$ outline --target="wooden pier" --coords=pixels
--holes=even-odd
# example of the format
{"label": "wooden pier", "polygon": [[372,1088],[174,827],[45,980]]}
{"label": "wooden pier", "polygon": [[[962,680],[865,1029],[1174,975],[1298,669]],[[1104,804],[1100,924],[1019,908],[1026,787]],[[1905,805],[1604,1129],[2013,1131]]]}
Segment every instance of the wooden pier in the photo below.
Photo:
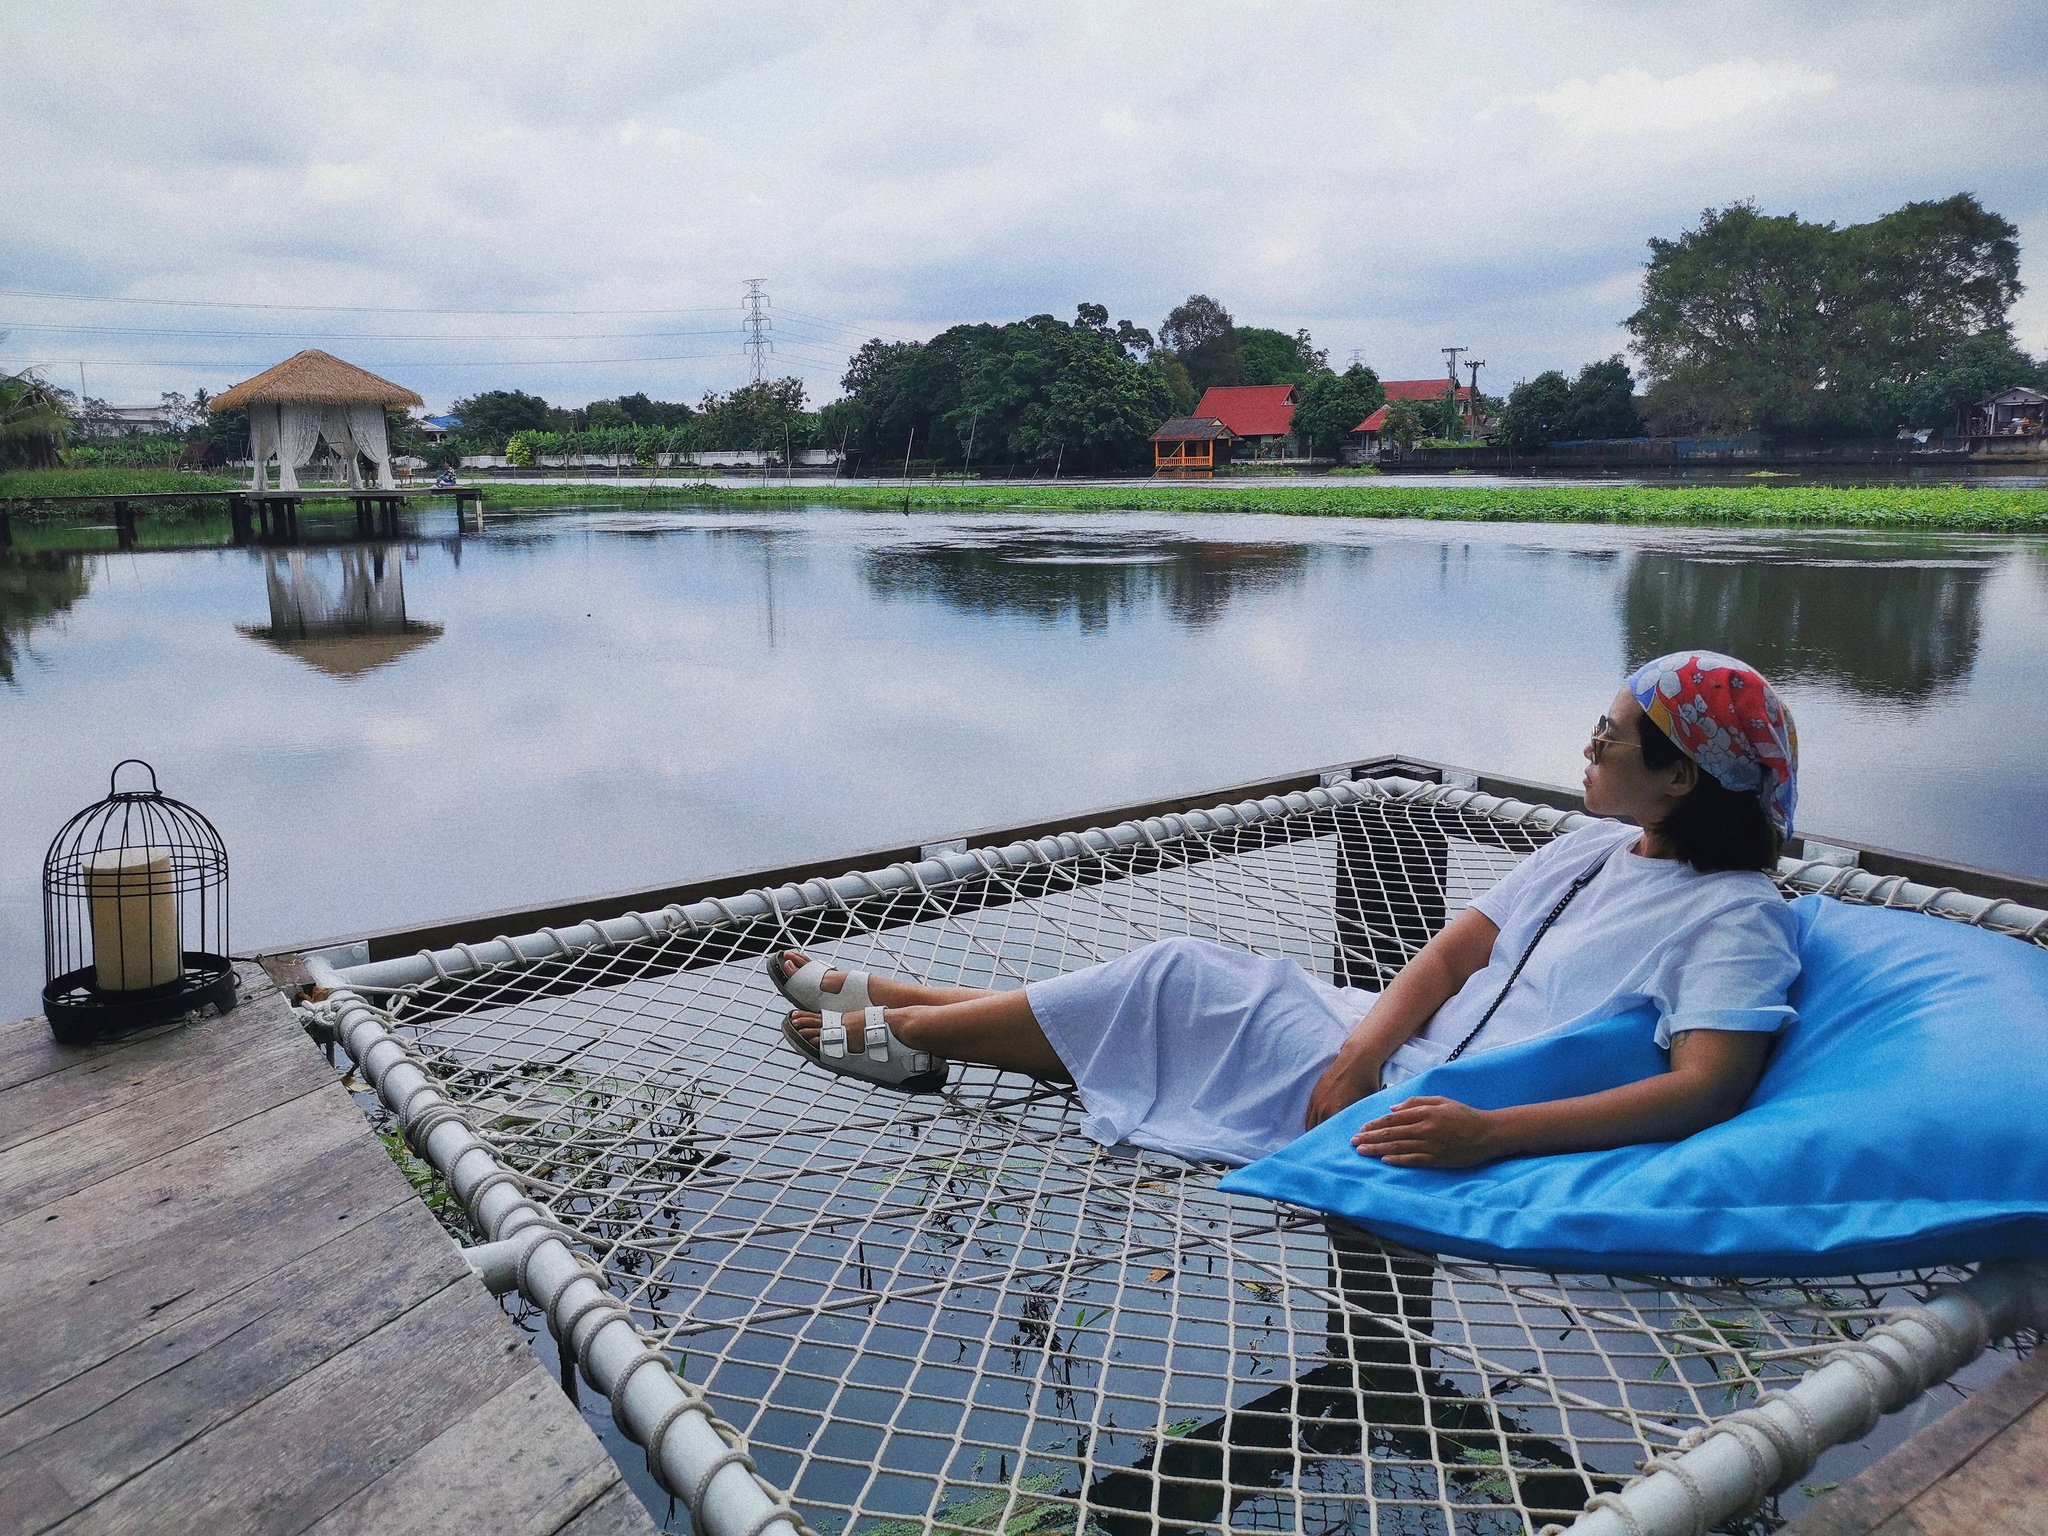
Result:
{"label": "wooden pier", "polygon": [[650,1536],[655,1528],[614,1462],[386,1153],[361,1111],[261,970],[244,968],[245,1000],[232,1011],[90,1048],[58,1047],[40,1018],[0,1026],[0,1421],[0,1531],[17,1532],[479,1532],[567,1536]]}
{"label": "wooden pier", "polygon": [[353,506],[358,527],[366,533],[398,534],[398,518],[407,502],[438,497],[454,499],[459,527],[463,524],[466,508],[480,530],[483,516],[483,490],[476,486],[401,488],[307,487],[294,490],[207,490],[76,496],[42,496],[0,500],[0,550],[12,542],[12,515],[40,512],[82,512],[99,509],[114,519],[120,549],[136,547],[138,521],[154,506],[166,503],[221,502],[230,517],[234,543],[297,542],[299,509],[307,503],[346,501]]}

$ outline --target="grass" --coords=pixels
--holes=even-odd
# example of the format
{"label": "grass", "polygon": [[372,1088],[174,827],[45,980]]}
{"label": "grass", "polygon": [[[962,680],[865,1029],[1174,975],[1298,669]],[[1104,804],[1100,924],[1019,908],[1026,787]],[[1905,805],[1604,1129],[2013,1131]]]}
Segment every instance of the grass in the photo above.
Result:
{"label": "grass", "polygon": [[2048,532],[2048,490],[1968,486],[1827,486],[1760,484],[1696,486],[1633,486],[1556,482],[1483,487],[1306,480],[1290,485],[1170,485],[1143,481],[1111,486],[1063,486],[1055,484],[851,486],[816,481],[724,487],[705,485],[484,483],[487,508],[562,505],[587,502],[815,505],[894,511],[1117,511],[1238,513],[1539,523],[1612,523],[1771,528],[1909,529],[1960,532]]}
{"label": "grass", "polygon": [[158,493],[187,491],[195,493],[237,489],[246,483],[246,477],[227,474],[163,470],[102,469],[54,469],[0,471],[0,500],[48,496],[85,496]]}
{"label": "grass", "polygon": [[[1551,481],[1480,487],[1322,476],[1244,484],[1133,482],[1115,485],[949,483],[915,479],[904,485],[853,486],[821,481],[766,482],[741,486],[657,485],[645,481],[550,484],[480,481],[488,508],[549,507],[583,503],[811,505],[894,511],[1112,511],[1243,513],[1537,523],[1617,523],[1774,528],[1914,529],[1965,532],[2048,532],[2048,490],[1951,485],[1911,486],[1821,486],[1755,481],[1733,485],[1633,486]],[[235,489],[237,476],[139,470],[59,470],[0,472],[0,499],[44,495]]]}

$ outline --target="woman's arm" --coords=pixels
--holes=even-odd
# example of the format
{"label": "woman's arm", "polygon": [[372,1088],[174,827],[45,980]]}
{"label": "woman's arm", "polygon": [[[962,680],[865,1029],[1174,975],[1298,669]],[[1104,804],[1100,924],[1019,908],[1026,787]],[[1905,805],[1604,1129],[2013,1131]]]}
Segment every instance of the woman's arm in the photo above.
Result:
{"label": "woman's arm", "polygon": [[1382,1067],[1390,1056],[1429,1021],[1436,1011],[1488,962],[1499,930],[1492,920],[1470,906],[1437,934],[1401,969],[1345,1043],[1312,1092],[1305,1118],[1305,1126],[1312,1127],[1377,1090]]}
{"label": "woman's arm", "polygon": [[1520,1156],[1678,1140],[1729,1118],[1744,1105],[1760,1077],[1775,1039],[1771,1033],[1696,1029],[1673,1037],[1669,1069],[1658,1077],[1575,1098],[1486,1111],[1440,1097],[1413,1097],[1360,1129],[1352,1141],[1357,1151],[1397,1166],[1459,1168]]}

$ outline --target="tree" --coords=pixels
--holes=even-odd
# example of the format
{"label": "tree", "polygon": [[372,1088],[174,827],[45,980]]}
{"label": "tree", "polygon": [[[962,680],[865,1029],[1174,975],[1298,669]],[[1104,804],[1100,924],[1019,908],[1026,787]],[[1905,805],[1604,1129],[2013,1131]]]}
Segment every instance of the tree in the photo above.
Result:
{"label": "tree", "polygon": [[1501,414],[1499,431],[1501,442],[1515,451],[1536,451],[1569,435],[1566,426],[1572,407],[1572,386],[1561,371],[1548,370],[1531,379],[1517,384],[1511,392]]}
{"label": "tree", "polygon": [[1293,428],[1314,453],[1319,446],[1333,454],[1348,438],[1350,433],[1385,402],[1385,390],[1374,370],[1356,363],[1341,374],[1324,372],[1309,379],[1300,389],[1293,417]]}
{"label": "tree", "polygon": [[1962,340],[1922,377],[1910,383],[1881,385],[1873,416],[1899,426],[1918,428],[1960,427],[1963,411],[1978,400],[2016,385],[2048,390],[2048,365],[2038,362],[2017,346],[2005,331],[1988,331]]}
{"label": "tree", "polygon": [[2008,336],[2007,311],[2019,290],[2016,230],[1963,193],[1940,202],[1913,203],[1864,225],[1845,227],[1762,214],[1750,203],[1704,212],[1699,226],[1672,241],[1653,239],[1644,277],[1642,306],[1627,321],[1653,384],[1648,397],[1660,426],[1694,430],[1829,433],[1889,430],[1887,415],[1900,392],[1945,369],[1964,344],[1980,336]]}
{"label": "tree", "polygon": [[826,410],[823,429],[832,445],[845,441],[849,455],[887,463],[901,459],[914,444],[919,456],[962,462],[972,441],[976,462],[1036,460],[1082,469],[1124,467],[1143,462],[1150,432],[1177,406],[1170,386],[1174,359],[1155,348],[1142,364],[1132,356],[1150,338],[1126,320],[1112,323],[1104,307],[1086,303],[1069,325],[1046,313],[1003,325],[973,324],[952,327],[923,343],[868,342],[855,354],[842,381],[847,396]]}
{"label": "tree", "polygon": [[1300,329],[1293,336],[1267,328],[1246,326],[1235,329],[1242,380],[1246,384],[1305,384],[1312,378],[1329,372],[1326,351],[1315,348],[1308,332]]}
{"label": "tree", "polygon": [[39,376],[26,372],[0,377],[0,469],[23,468],[55,468],[61,461],[67,445],[68,420],[62,399]]}
{"label": "tree", "polygon": [[1198,393],[1214,385],[1232,385],[1244,382],[1236,329],[1230,314],[1215,300],[1197,293],[1170,312],[1159,331],[1160,344],[1171,350],[1186,370],[1192,386]]}
{"label": "tree", "polygon": [[1157,348],[1147,357],[1145,367],[1157,375],[1169,403],[1169,409],[1176,415],[1187,415],[1195,408],[1198,398],[1186,368],[1172,352],[1163,348]]}
{"label": "tree", "polygon": [[1634,401],[1634,378],[1622,358],[1618,355],[1584,366],[1571,387],[1568,410],[1562,423],[1562,438],[1569,440],[1592,440],[1636,437],[1642,434],[1643,424]]}
{"label": "tree", "polygon": [[805,410],[805,386],[796,376],[750,383],[723,396],[709,391],[700,402],[698,431],[707,447],[771,452],[780,455],[787,448],[815,446],[818,419]]}
{"label": "tree", "polygon": [[491,453],[501,452],[512,434],[524,431],[557,430],[553,418],[559,414],[543,398],[520,391],[496,390],[457,400],[450,411],[461,420],[460,435]]}
{"label": "tree", "polygon": [[1448,442],[1462,441],[1466,433],[1465,411],[1455,392],[1455,388],[1447,382],[1444,394],[1430,400],[1419,413],[1429,435],[1436,439]]}
{"label": "tree", "polygon": [[1424,417],[1416,402],[1406,399],[1397,399],[1387,405],[1380,432],[1381,439],[1393,442],[1405,450],[1412,447],[1425,431]]}

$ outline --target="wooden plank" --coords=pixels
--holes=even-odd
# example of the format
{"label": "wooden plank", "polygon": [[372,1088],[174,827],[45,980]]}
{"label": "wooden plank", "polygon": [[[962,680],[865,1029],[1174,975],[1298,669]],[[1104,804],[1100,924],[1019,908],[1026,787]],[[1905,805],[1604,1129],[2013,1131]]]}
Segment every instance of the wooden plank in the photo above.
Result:
{"label": "wooden plank", "polygon": [[[490,1510],[493,1536],[551,1536],[623,1481],[618,1467],[573,1413],[537,1414],[536,1406],[567,1406],[558,1387],[534,1361],[531,1370],[307,1529],[309,1536],[384,1536],[384,1532],[459,1532],[478,1509]],[[652,1530],[646,1512],[634,1502],[641,1523],[628,1529]]]}
{"label": "wooden plank", "polygon": [[[1942,1417],[1851,1479],[1824,1495],[1785,1528],[1781,1536],[1860,1536],[1883,1527],[1928,1490],[1969,1462],[2014,1423],[2048,1400],[2048,1353],[2037,1352],[1977,1391]],[[2036,1450],[2048,1460],[2048,1444]]]}
{"label": "wooden plank", "polygon": [[188,1317],[248,1284],[249,1280],[322,1244],[329,1235],[369,1221],[403,1198],[379,1173],[399,1177],[356,1115],[356,1123],[310,1111],[320,1096],[309,1094],[0,1226],[0,1334],[11,1346],[0,1354],[0,1411],[8,1408]]}
{"label": "wooden plank", "polygon": [[2048,1401],[2036,1405],[1959,1467],[1910,1504],[1905,1512],[1925,1536],[1979,1536],[1990,1531],[2014,1536],[2048,1536]]}
{"label": "wooden plank", "polygon": [[476,1287],[451,1286],[199,1438],[48,1529],[72,1535],[182,1531],[299,1532],[389,1472],[481,1397],[494,1396],[538,1368],[525,1341],[495,1306],[479,1305]]}
{"label": "wooden plank", "polygon": [[[63,1492],[63,1502],[38,1504],[52,1522],[89,1503],[447,1287],[468,1281],[468,1267],[453,1244],[433,1230],[433,1218],[414,1200],[276,1270],[158,1338],[146,1339],[0,1416],[0,1489],[30,1471]],[[0,1528],[14,1529],[6,1503],[0,1496]]]}
{"label": "wooden plank", "polygon": [[559,1528],[557,1536],[646,1536],[656,1530],[645,1506],[623,1480]]}
{"label": "wooden plank", "polygon": [[296,1041],[281,1031],[248,1042],[232,1073],[212,1072],[179,1042],[157,1052],[110,1060],[46,1077],[0,1097],[0,1209],[22,1214],[219,1131],[223,1115],[240,1119],[317,1091],[334,1078],[301,1036]]}

